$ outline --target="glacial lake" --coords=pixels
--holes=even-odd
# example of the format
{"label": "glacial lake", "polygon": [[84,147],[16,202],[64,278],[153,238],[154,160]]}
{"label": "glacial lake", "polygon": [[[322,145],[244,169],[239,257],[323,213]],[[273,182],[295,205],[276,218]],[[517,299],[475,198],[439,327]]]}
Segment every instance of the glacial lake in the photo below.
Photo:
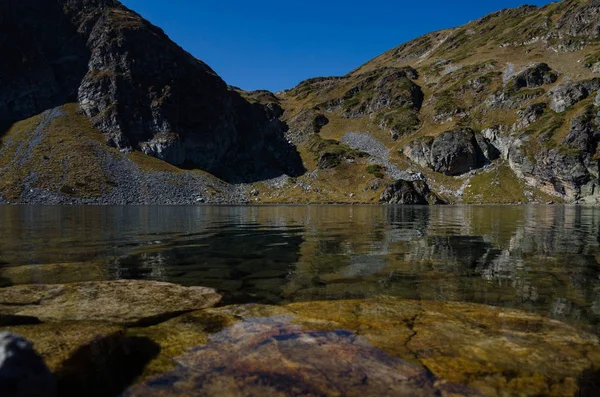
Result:
{"label": "glacial lake", "polygon": [[212,287],[224,294],[226,303],[282,303],[324,300],[359,299],[382,295],[414,300],[468,302],[520,309],[563,321],[596,333],[600,330],[600,208],[567,206],[460,206],[456,207],[362,206],[154,207],[76,207],[2,206],[0,212],[0,286],[8,285],[125,279],[143,279]]}

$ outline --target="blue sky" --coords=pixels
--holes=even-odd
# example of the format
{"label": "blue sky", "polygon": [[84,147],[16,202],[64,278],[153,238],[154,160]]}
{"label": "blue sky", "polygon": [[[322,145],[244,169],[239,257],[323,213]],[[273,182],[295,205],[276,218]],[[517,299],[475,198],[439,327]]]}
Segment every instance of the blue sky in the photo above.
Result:
{"label": "blue sky", "polygon": [[[207,63],[229,84],[248,90],[265,89],[276,91],[291,88],[304,79],[318,76],[343,75],[389,49],[428,32],[464,24],[496,10],[523,5],[525,0],[441,0],[417,1],[379,0],[363,1],[321,0],[288,1],[284,0],[231,0],[227,1],[197,0],[122,0],[124,4],[162,28],[176,42],[195,56]],[[543,5],[551,1],[529,0],[526,4]]]}

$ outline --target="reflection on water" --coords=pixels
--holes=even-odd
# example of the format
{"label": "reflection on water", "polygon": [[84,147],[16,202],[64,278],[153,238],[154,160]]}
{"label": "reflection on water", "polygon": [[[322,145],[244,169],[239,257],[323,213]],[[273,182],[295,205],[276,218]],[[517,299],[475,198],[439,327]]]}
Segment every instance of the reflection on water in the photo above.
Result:
{"label": "reflection on water", "polygon": [[50,283],[123,278],[160,280],[190,285],[203,285],[217,288],[226,294],[228,301],[272,302],[358,298],[384,294],[413,299],[474,302],[519,308],[599,329],[600,309],[600,209],[594,207],[528,206],[453,207],[292,206],[288,207],[0,207],[0,285],[27,283]]}

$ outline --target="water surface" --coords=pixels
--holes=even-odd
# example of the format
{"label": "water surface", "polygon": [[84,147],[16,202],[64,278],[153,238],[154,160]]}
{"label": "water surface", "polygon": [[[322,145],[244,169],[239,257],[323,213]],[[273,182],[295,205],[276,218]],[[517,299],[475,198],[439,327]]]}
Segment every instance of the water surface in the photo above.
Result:
{"label": "water surface", "polygon": [[471,302],[522,309],[565,321],[598,332],[600,321],[600,207],[534,206],[430,207],[330,206],[190,207],[69,207],[3,206],[0,211],[0,285],[122,279],[147,279],[213,287],[224,293],[228,302],[260,302],[264,303],[361,298],[379,295],[390,295],[409,299]]}

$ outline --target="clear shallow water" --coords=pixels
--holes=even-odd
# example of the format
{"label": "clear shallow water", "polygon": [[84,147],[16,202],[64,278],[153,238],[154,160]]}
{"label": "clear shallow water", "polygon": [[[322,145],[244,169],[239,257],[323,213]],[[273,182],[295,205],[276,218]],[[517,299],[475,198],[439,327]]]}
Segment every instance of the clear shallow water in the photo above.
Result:
{"label": "clear shallow water", "polygon": [[28,207],[0,206],[0,285],[67,282],[114,279],[148,279],[213,287],[223,292],[228,302],[252,302],[275,303],[298,301],[359,298],[381,295],[390,295],[410,299],[472,302],[523,309],[600,331],[600,208],[551,206],[428,207],[335,206],[235,207]]}

